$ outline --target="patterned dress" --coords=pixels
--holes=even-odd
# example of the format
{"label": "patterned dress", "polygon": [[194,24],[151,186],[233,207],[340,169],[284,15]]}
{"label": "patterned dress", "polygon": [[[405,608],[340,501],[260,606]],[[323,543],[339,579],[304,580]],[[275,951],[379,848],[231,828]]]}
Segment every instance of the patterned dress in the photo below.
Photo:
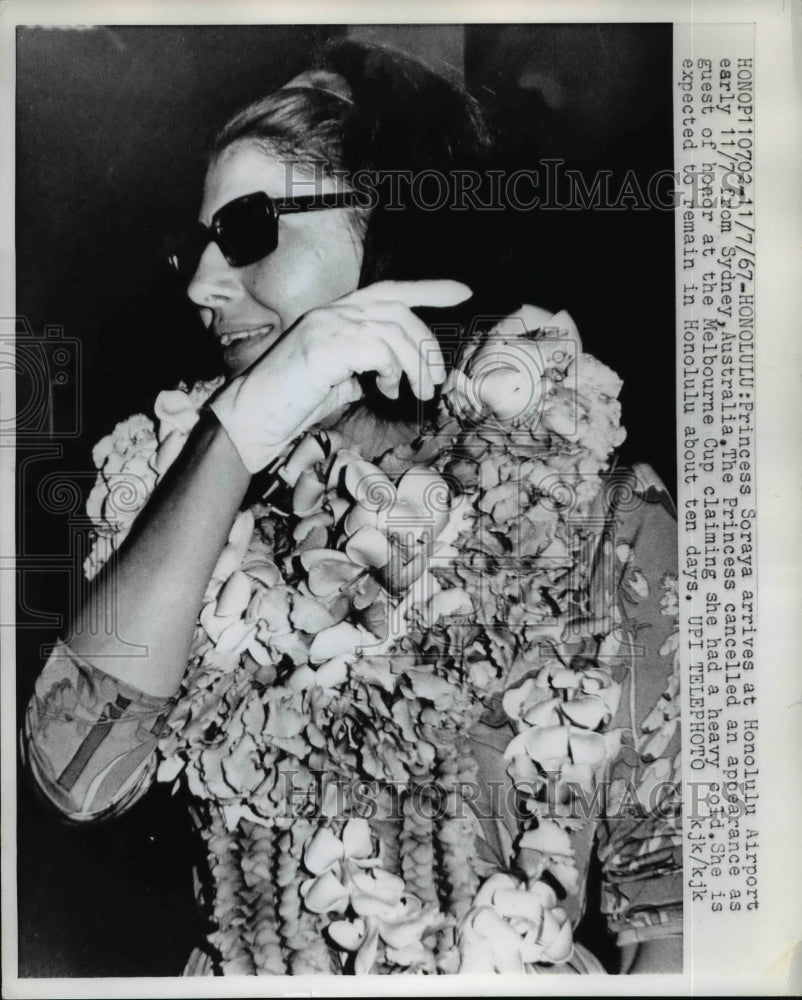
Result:
{"label": "patterned dress", "polygon": [[[608,727],[621,735],[615,753],[594,775],[592,794],[580,799],[581,822],[561,825],[567,836],[564,846],[552,849],[552,871],[560,902],[575,930],[587,914],[589,886],[601,879],[600,908],[619,946],[682,934],[682,874],[679,792],[680,744],[678,691],[676,527],[673,506],[667,491],[647,466],[612,473],[596,507],[592,587],[616,604],[626,655],[618,656],[610,672],[621,693]],[[60,642],[39,677],[27,713],[24,732],[28,766],[40,789],[62,814],[74,822],[86,822],[122,813],[147,792],[159,769],[159,748],[177,701],[155,698],[113,678]],[[505,753],[517,730],[503,696],[526,681],[519,668],[489,693],[466,739],[476,770],[472,800],[475,865],[480,877],[511,870],[520,831],[517,798]],[[212,883],[223,845],[240,876],[237,892],[241,925],[255,921],[259,912],[258,842],[264,831],[244,817],[233,830],[207,801],[194,814],[208,842],[217,838],[217,855],[211,854]],[[275,970],[257,962],[253,934],[243,933],[246,943],[233,950],[215,936],[200,944],[187,966],[187,975],[296,970],[291,957],[278,955]],[[133,430],[130,421],[119,469],[128,461],[152,458],[157,448],[153,422],[140,416]],[[530,972],[603,971],[588,940],[564,964],[538,963]],[[204,896],[198,879],[199,903],[216,912],[229,888],[218,885],[211,898]],[[390,819],[374,822],[387,844],[398,843]],[[114,443],[105,443],[95,461],[105,463]],[[581,663],[585,640],[578,640],[572,662]],[[100,538],[105,558],[118,541]]]}

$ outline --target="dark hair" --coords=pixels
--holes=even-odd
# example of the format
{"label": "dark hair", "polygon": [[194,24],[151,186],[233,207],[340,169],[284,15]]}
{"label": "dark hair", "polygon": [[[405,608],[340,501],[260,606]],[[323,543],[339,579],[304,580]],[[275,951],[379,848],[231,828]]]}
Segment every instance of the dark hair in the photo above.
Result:
{"label": "dark hair", "polygon": [[[466,171],[472,172],[476,186],[474,197],[482,201],[494,164],[500,162],[500,143],[477,100],[416,59],[388,48],[347,41],[327,45],[313,61],[312,68],[296,86],[294,82],[238,112],[218,133],[211,153],[215,156],[237,140],[252,140],[283,156],[293,156],[303,163],[317,163],[330,172],[376,177],[375,202],[363,229],[364,249],[361,285],[384,279],[452,278],[466,282],[474,291],[469,314],[504,315],[521,303],[509,268],[514,242],[500,210],[483,211],[468,202],[456,210]],[[436,174],[441,178],[436,200],[424,205],[413,196],[415,183]],[[393,208],[389,196],[389,179],[394,176],[403,209]],[[468,312],[460,309],[448,319],[463,321]],[[445,319],[441,310],[430,318]]]}

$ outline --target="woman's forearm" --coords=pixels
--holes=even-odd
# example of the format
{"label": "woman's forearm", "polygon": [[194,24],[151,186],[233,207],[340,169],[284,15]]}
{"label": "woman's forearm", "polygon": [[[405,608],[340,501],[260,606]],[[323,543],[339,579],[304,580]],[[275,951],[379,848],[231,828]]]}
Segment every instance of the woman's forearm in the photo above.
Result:
{"label": "woman's forearm", "polygon": [[163,478],[116,557],[110,561],[76,619],[67,641],[74,651],[106,672],[148,693],[168,697],[177,691],[185,668],[199,608],[210,577],[249,484],[250,475],[226,433],[211,413],[204,413],[182,451]]}

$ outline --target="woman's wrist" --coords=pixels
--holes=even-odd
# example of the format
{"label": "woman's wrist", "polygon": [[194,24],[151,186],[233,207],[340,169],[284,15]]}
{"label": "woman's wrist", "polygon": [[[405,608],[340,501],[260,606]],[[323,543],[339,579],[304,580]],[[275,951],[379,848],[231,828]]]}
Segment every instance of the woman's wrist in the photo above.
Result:
{"label": "woman's wrist", "polygon": [[204,454],[210,453],[209,457],[214,459],[220,464],[221,470],[234,477],[235,482],[242,482],[246,488],[252,474],[246,466],[240,452],[224,424],[210,405],[206,404],[199,412],[199,419],[195,429],[196,433],[195,449]]}
{"label": "woman's wrist", "polygon": [[309,378],[304,385],[287,374],[278,386],[276,376],[264,377],[265,373],[252,371],[234,378],[209,400],[204,409],[222,429],[232,447],[236,450],[243,468],[251,475],[263,470],[282,454],[293,441],[321,419],[349,404],[361,395],[356,382],[349,382],[331,389],[322,404],[303,407],[299,398],[305,388],[309,389]]}
{"label": "woman's wrist", "polygon": [[252,475],[264,468],[272,459],[278,455],[291,438],[274,432],[278,422],[267,405],[261,406],[265,412],[257,417],[258,396],[264,394],[247,379],[254,377],[246,374],[237,376],[230,381],[209,400],[203,410],[220,429],[236,453],[243,468]]}

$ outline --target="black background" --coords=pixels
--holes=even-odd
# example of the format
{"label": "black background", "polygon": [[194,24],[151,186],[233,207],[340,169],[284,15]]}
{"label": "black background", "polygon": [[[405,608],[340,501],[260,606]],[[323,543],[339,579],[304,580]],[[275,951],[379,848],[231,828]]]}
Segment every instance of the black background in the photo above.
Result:
{"label": "black background", "polygon": [[[206,142],[217,125],[242,103],[273,89],[302,69],[314,44],[349,30],[339,27],[116,27],[80,31],[18,28],[16,213],[17,307],[22,343],[34,343],[48,325],[59,326],[71,353],[64,386],[55,378],[51,344],[40,429],[20,438],[18,457],[19,566],[18,707],[25,705],[48,643],[59,633],[73,590],[68,567],[81,527],[81,504],[92,482],[91,446],[119,420],[150,405],[157,392],[179,380],[215,374],[214,356],[193,310],[175,296],[154,254],[163,233],[197,212]],[[121,820],[91,829],[67,827],[20,780],[18,864],[20,976],[178,975],[194,941],[204,931],[192,897],[191,854],[184,804],[160,785]],[[656,171],[673,169],[670,25],[496,25],[453,27],[449,37],[463,52],[466,86],[494,96],[517,139],[509,166],[532,167],[540,157],[559,157],[591,178],[597,170],[612,170],[611,191],[633,170],[644,190]],[[673,214],[665,210],[547,211],[533,213],[527,241],[532,270],[525,300],[573,314],[587,349],[624,377],[625,461],[649,460],[673,490],[675,472]],[[446,29],[374,29],[377,39],[407,45],[437,66]],[[33,368],[19,371],[18,401],[26,411],[38,376]],[[54,474],[77,487],[65,496],[45,488]]]}

